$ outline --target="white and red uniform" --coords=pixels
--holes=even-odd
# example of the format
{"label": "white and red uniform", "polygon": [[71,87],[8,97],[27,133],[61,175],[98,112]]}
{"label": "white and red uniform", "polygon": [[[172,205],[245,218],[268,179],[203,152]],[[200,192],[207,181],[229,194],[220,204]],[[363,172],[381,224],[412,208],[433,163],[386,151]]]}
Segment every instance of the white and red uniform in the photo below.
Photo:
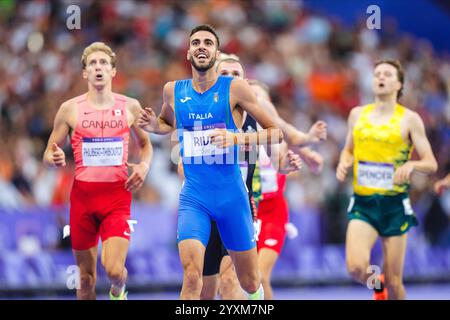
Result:
{"label": "white and red uniform", "polygon": [[125,183],[128,177],[127,168],[125,164],[128,158],[128,147],[130,132],[127,120],[126,103],[126,96],[114,94],[115,103],[113,107],[105,110],[98,110],[90,106],[87,100],[87,93],[76,98],[77,118],[77,123],[71,139],[75,165],[75,177],[70,198],[70,224],[72,248],[76,250],[85,250],[97,245],[100,236],[103,241],[113,236],[130,239],[130,229],[128,221],[130,217],[131,193],[125,189]]}
{"label": "white and red uniform", "polygon": [[261,227],[257,245],[258,251],[262,248],[267,248],[275,250],[279,255],[283,246],[286,234],[285,225],[289,220],[289,211],[287,202],[284,196],[284,192],[286,183],[286,175],[278,173],[273,167],[264,149],[260,147],[259,157],[262,199],[259,202],[257,214],[257,218],[261,223]]}

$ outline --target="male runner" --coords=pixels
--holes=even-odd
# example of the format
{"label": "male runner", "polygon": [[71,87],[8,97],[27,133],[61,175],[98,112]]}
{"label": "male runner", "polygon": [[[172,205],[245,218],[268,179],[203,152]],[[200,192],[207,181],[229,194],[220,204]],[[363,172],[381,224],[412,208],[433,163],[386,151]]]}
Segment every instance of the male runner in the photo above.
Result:
{"label": "male runner", "polygon": [[[84,49],[81,60],[83,68],[83,78],[87,80],[88,92],[65,102],[61,105],[55,117],[53,130],[49,138],[43,160],[48,166],[65,167],[65,153],[61,148],[70,134],[75,163],[75,176],[70,198],[70,232],[73,251],[80,274],[80,287],[77,291],[77,299],[96,299],[95,289],[98,239],[102,238],[102,250],[101,261],[112,284],[110,291],[110,298],[116,300],[126,300],[125,284],[127,277],[125,262],[128,250],[131,230],[130,218],[131,192],[139,189],[142,185],[149,168],[152,155],[152,148],[148,135],[135,125],[139,117],[141,108],[137,100],[112,92],[112,79],[116,74],[116,56],[109,46],[96,41]],[[131,130],[140,148],[140,164],[128,163],[128,144]],[[126,169],[131,170],[130,176]]]}
{"label": "male runner", "polygon": [[[211,219],[215,221],[225,246],[232,258],[241,287],[246,291],[249,299],[263,299],[263,291],[258,270],[256,246],[247,192],[241,176],[237,159],[237,145],[276,144],[282,142],[282,133],[268,115],[258,107],[257,100],[250,87],[245,81],[228,77],[217,77],[213,67],[219,55],[219,37],[210,25],[200,25],[191,30],[187,58],[192,64],[192,79],[170,82],[165,85],[163,94],[164,102],[158,118],[150,107],[141,111],[140,126],[147,131],[159,134],[168,134],[177,128],[185,180],[180,196],[177,238],[181,262],[183,267],[183,281],[180,299],[199,299],[202,287],[202,273],[205,250],[209,239],[211,224]],[[262,131],[251,133],[237,133],[237,128],[241,127],[243,110],[252,115],[263,127]]]}
{"label": "male runner", "polygon": [[[241,290],[238,284],[232,263],[223,247],[220,237],[213,224],[209,242],[205,254],[204,273],[202,293],[202,299],[214,299],[218,291],[222,299],[241,299],[242,295]],[[246,149],[245,161],[241,161],[241,169],[249,191],[255,195],[257,202],[261,196],[261,179],[254,179],[255,164],[258,157],[257,149]],[[262,224],[264,241],[259,235],[258,246],[258,252],[261,244],[274,234],[273,230],[284,229],[281,233],[279,232],[281,239],[276,247],[281,249],[285,233],[285,223],[283,217],[287,217],[287,205],[275,207],[277,212],[286,209],[277,221],[282,223],[274,224],[270,222]],[[218,62],[217,66],[218,74],[223,75],[244,78],[245,72],[243,66],[236,56],[227,56]],[[266,255],[272,258],[271,254],[266,254],[268,250],[264,249],[263,254],[259,256],[259,263],[262,270],[262,280],[266,299],[272,297],[270,283],[270,273],[277,259],[266,259]],[[311,138],[291,126],[288,130],[288,134],[296,134],[295,138],[302,136],[304,145],[309,141],[307,139],[314,140],[326,137],[326,127],[319,123],[311,128]],[[273,113],[275,119],[279,117],[273,105],[265,100],[270,98],[265,90],[263,96],[259,90],[261,83],[250,79],[253,89],[257,95],[259,103],[265,107],[267,111]],[[323,161],[320,155],[309,149],[295,147],[299,149],[311,167],[320,167]],[[268,157],[265,151],[261,150],[265,156],[263,168],[258,168],[258,172],[262,169],[263,174],[273,170],[275,177],[274,181],[277,185],[277,170],[274,169],[273,160]],[[246,115],[242,130],[254,131],[258,130],[256,121],[250,115]],[[284,170],[283,157],[280,157],[280,165],[275,165],[283,175],[299,169],[295,165],[289,170]],[[297,155],[289,151],[286,158],[294,162]],[[287,145],[283,142],[281,156],[287,152]],[[270,174],[265,176],[263,187],[267,187]],[[256,221],[256,212],[260,210],[253,199],[255,206],[254,218]],[[286,123],[278,119],[277,121],[286,127]],[[281,196],[285,186],[280,186]],[[267,243],[273,244],[274,239],[270,239]],[[322,126],[325,130],[324,132],[317,128]],[[268,213],[263,217],[271,217]],[[261,227],[261,219],[257,225]],[[268,289],[269,297],[265,294]],[[267,197],[274,195],[268,193]],[[266,210],[270,214],[272,210]],[[280,178],[279,183],[284,179]]]}
{"label": "male runner", "polygon": [[[348,225],[346,240],[346,257],[348,270],[353,279],[365,284],[372,273],[368,272],[371,250],[377,238],[381,237],[384,259],[383,269],[387,291],[383,289],[383,283],[377,282],[375,289],[375,299],[384,299],[388,292],[388,299],[405,299],[405,291],[402,278],[407,239],[407,231],[413,226],[417,225],[417,220],[412,209],[408,195],[411,175],[415,172],[430,174],[437,170],[437,164],[425,132],[423,123],[419,115],[398,103],[403,88],[404,76],[402,67],[398,61],[384,60],[375,64],[373,81],[374,103],[354,108],[349,115],[348,124],[348,131],[344,148],[341,153],[336,175],[340,182],[344,181],[350,167],[354,166],[354,194],[351,199],[348,211],[350,221]],[[414,146],[421,160],[411,161],[411,155]]]}

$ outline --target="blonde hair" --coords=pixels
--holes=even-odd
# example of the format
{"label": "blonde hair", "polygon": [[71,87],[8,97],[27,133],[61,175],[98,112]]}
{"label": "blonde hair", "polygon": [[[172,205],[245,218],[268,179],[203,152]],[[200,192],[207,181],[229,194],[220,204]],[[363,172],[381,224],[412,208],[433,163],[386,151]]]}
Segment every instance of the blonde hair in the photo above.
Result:
{"label": "blonde hair", "polygon": [[216,61],[216,66],[215,64],[216,70],[217,71],[218,71],[220,64],[224,62],[227,63],[239,63],[243,71],[243,73],[242,77],[245,78],[245,69],[241,61],[240,60],[239,56],[232,54],[221,53],[220,56],[219,60]]}
{"label": "blonde hair", "polygon": [[233,54],[229,54],[222,52],[221,52],[220,56],[220,60],[233,59],[237,61],[240,61],[240,59],[237,55]]}
{"label": "blonde hair", "polygon": [[81,58],[81,62],[84,70],[86,67],[87,61],[87,57],[91,54],[95,52],[99,51],[103,52],[109,56],[111,60],[111,64],[114,69],[116,65],[116,55],[109,46],[102,42],[94,42],[84,49]]}

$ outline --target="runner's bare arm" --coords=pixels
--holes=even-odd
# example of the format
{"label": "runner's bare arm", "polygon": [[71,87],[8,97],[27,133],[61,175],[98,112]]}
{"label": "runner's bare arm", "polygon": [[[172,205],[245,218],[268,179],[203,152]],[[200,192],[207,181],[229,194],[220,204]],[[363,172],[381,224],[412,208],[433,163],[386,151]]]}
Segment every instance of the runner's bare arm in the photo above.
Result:
{"label": "runner's bare arm", "polygon": [[126,164],[131,170],[130,175],[125,184],[126,189],[130,191],[136,191],[141,188],[145,180],[145,178],[149,170],[153,152],[152,144],[147,133],[144,132],[137,124],[137,120],[139,119],[141,107],[140,103],[134,99],[130,99],[129,109],[133,116],[134,121],[130,127],[133,138],[136,140],[140,148],[140,161],[138,164],[134,164],[127,162]]}
{"label": "runner's bare arm", "polygon": [[[286,142],[282,142],[280,145],[281,156],[279,158],[279,169],[278,171],[283,174],[288,174],[293,172],[298,171],[302,168],[302,163],[300,155],[295,153],[291,150],[289,150]],[[274,145],[277,146],[279,145]]]}
{"label": "runner's bare arm", "polygon": [[322,171],[323,167],[324,160],[322,155],[317,152],[309,147],[301,147],[303,148],[293,149],[293,150],[298,153],[303,162],[307,165],[310,171],[316,174],[320,173]]}
{"label": "runner's bare arm", "polygon": [[272,102],[266,99],[258,97],[258,101],[259,105],[271,115],[278,126],[282,130],[284,139],[288,143],[289,147],[302,147],[312,143],[316,143],[322,140],[326,139],[327,132],[326,123],[322,121],[318,121],[315,123],[313,125],[307,133],[302,132],[286,121],[280,117],[275,107]]}
{"label": "runner's bare arm", "polygon": [[434,190],[437,194],[441,194],[444,190],[450,188],[450,174],[446,174],[448,175],[442,179],[435,182],[434,186]]}
{"label": "runner's bare arm", "polygon": [[248,112],[261,126],[264,130],[250,133],[231,133],[223,129],[216,129],[214,133],[211,135],[213,144],[219,147],[226,147],[233,144],[252,145],[277,144],[281,142],[283,138],[283,135],[281,131],[277,126],[270,115],[259,106],[256,96],[248,83],[243,80],[234,78],[231,83],[230,88],[230,102],[231,106],[239,105],[243,110]]}
{"label": "runner's bare arm", "polygon": [[140,114],[140,110],[142,110],[140,103],[136,100],[132,98],[130,106],[130,110],[134,118],[134,122],[131,126],[131,130],[134,138],[137,142],[140,147],[140,161],[144,163],[147,167],[147,170],[150,166],[153,155],[153,148],[148,134],[143,131],[137,124]]}
{"label": "runner's bare arm", "polygon": [[354,107],[350,113],[348,120],[348,126],[345,144],[343,150],[341,151],[340,158],[336,171],[336,176],[339,181],[342,182],[344,181],[349,169],[353,163],[353,129],[356,122],[363,107]]}
{"label": "runner's bare arm", "polygon": [[416,149],[419,156],[420,160],[412,160],[408,161],[397,169],[394,176],[394,180],[397,185],[405,182],[409,182],[411,173],[415,171],[427,174],[436,172],[438,167],[430,144],[427,138],[423,122],[419,115],[414,112],[408,112],[405,123],[410,127],[408,131],[410,135],[412,143]]}
{"label": "runner's bare arm", "polygon": [[71,105],[70,102],[64,102],[60,107],[55,117],[53,128],[48,141],[46,149],[43,156],[43,161],[46,165],[51,166],[65,166],[65,155],[63,150],[58,146],[64,146],[70,129],[68,122],[69,113]]}
{"label": "runner's bare arm", "polygon": [[184,173],[184,169],[182,161],[182,160],[181,156],[178,162],[177,168],[178,176],[181,182],[182,181],[185,179]]}
{"label": "runner's bare arm", "polygon": [[416,149],[420,159],[419,161],[411,161],[414,165],[414,170],[425,173],[433,173],[437,171],[438,166],[429,141],[426,135],[424,125],[422,120],[418,114],[414,112],[411,116],[411,121],[408,121],[411,127],[410,131],[412,143]]}
{"label": "runner's bare arm", "polygon": [[145,131],[163,135],[172,132],[175,128],[175,119],[173,101],[174,90],[174,86],[175,82],[167,82],[164,87],[163,92],[163,104],[158,118],[155,113],[151,107],[146,107],[141,110],[139,119],[137,125]]}

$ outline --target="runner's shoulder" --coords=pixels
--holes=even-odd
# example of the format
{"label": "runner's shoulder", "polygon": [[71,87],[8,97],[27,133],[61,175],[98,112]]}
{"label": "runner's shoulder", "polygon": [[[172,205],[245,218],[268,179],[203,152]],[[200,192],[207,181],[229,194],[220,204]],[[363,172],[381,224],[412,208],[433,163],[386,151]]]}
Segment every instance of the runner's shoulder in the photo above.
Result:
{"label": "runner's shoulder", "polygon": [[163,88],[163,98],[164,104],[169,105],[173,110],[174,108],[173,103],[174,105],[175,89],[175,85],[176,81],[168,81],[170,82],[166,82]]}
{"label": "runner's shoulder", "polygon": [[421,119],[420,115],[417,112],[410,109],[406,107],[403,107],[404,111],[404,114],[407,119]]}
{"label": "runner's shoulder", "polygon": [[165,95],[170,94],[168,95],[173,95],[176,81],[169,81],[167,82],[166,82],[163,88],[163,92]]}
{"label": "runner's shoulder", "polygon": [[72,98],[63,102],[60,106],[59,108],[59,112],[64,114],[68,114],[74,111],[76,106],[77,101],[79,100],[81,96],[77,96],[77,97]]}
{"label": "runner's shoulder", "polygon": [[350,112],[348,117],[348,121],[350,124],[355,123],[361,114],[365,106],[363,106],[359,105],[352,108]]}
{"label": "runner's shoulder", "polygon": [[350,112],[350,117],[355,117],[359,116],[365,107],[364,105],[360,105],[353,107]]}
{"label": "runner's shoulder", "polygon": [[130,110],[133,113],[139,112],[142,107],[141,106],[140,102],[136,99],[128,96],[117,94],[115,94],[117,99],[121,99],[126,102],[125,103],[126,108]]}
{"label": "runner's shoulder", "polygon": [[419,126],[423,125],[423,120],[421,116],[417,112],[412,110],[405,107],[404,108],[404,122],[406,123],[411,127]]}

